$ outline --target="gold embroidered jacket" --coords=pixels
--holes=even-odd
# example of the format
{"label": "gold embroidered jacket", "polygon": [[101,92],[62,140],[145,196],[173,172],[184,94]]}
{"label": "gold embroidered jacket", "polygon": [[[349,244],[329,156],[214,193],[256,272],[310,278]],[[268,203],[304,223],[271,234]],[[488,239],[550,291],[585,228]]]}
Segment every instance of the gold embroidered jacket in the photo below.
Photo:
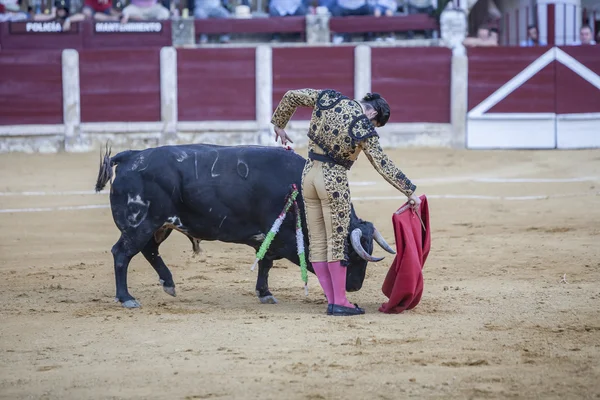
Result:
{"label": "gold embroidered jacket", "polygon": [[286,92],[274,113],[270,122],[283,130],[295,112],[296,108],[300,106],[313,108],[308,135],[309,139],[309,149],[317,153],[325,154],[349,170],[362,150],[379,174],[394,187],[408,196],[413,194],[416,187],[388,157],[384,152],[379,142],[379,137],[374,126],[364,113],[360,104],[355,100],[349,98],[334,90],[299,89]]}

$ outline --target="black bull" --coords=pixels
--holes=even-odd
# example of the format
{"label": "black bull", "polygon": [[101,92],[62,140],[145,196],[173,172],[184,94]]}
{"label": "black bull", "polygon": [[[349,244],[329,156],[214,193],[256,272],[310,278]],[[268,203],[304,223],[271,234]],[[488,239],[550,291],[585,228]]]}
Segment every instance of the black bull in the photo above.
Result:
{"label": "black bull", "polygon": [[[159,254],[159,246],[175,229],[191,239],[194,251],[199,251],[199,242],[203,240],[245,244],[257,250],[284,206],[285,199],[294,183],[300,188],[302,172],[306,160],[292,151],[276,147],[246,146],[222,146],[197,144],[151,148],[142,151],[128,150],[111,157],[108,148],[101,160],[96,189],[99,193],[113,176],[112,167],[116,165],[115,178],[111,185],[110,200],[113,219],[122,235],[113,247],[116,288],[116,299],[126,307],[139,307],[139,303],[129,293],[127,285],[127,270],[131,259],[140,251],[157,273],[166,293],[175,296],[175,285],[171,273]],[[383,259],[371,256],[374,240],[390,253],[394,252],[371,223],[357,217],[352,206],[346,288],[348,292],[357,291],[362,287],[368,261],[379,261]],[[290,211],[264,259],[259,263],[256,292],[262,303],[276,302],[268,287],[268,275],[274,260],[285,259],[299,265],[296,245],[294,213]],[[300,192],[297,198],[301,213],[305,240],[305,253],[308,257],[308,240],[303,200]],[[312,267],[308,262],[308,270],[314,274]]]}

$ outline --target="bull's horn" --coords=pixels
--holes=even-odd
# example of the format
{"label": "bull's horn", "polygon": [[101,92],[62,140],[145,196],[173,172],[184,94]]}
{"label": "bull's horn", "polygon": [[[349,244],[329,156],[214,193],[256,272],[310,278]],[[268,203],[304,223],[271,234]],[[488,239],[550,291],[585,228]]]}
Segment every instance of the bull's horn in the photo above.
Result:
{"label": "bull's horn", "polygon": [[386,251],[391,254],[396,254],[396,252],[391,247],[385,240],[381,234],[376,228],[374,231],[374,240]]}
{"label": "bull's horn", "polygon": [[351,242],[352,246],[359,256],[366,261],[372,262],[376,262],[380,261],[384,259],[384,257],[379,258],[371,255],[366,252],[363,247],[360,240],[362,236],[362,232],[359,228],[355,228],[351,234]]}

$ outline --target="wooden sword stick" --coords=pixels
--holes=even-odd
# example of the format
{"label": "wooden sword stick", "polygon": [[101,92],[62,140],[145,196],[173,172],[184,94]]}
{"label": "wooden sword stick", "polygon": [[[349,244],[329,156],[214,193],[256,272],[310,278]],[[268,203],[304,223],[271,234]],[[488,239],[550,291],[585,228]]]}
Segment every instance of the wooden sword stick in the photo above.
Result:
{"label": "wooden sword stick", "polygon": [[[424,223],[420,215],[417,211],[413,209],[415,212],[420,221],[424,231],[426,231],[426,228]],[[414,200],[410,200],[409,202],[413,207],[415,204]]]}

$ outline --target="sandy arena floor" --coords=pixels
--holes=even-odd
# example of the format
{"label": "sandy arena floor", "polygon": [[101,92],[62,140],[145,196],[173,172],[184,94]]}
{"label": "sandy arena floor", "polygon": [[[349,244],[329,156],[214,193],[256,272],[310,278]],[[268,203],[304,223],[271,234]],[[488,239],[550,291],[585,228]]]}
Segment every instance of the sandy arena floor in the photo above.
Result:
{"label": "sandy arena floor", "polygon": [[[1,399],[212,399],[399,399],[403,398],[468,399],[600,399],[600,151],[480,152],[406,149],[388,152],[430,199],[432,249],[424,271],[425,291],[421,302],[415,310],[398,315],[385,315],[376,310],[386,299],[380,288],[393,256],[370,265],[363,290],[348,297],[368,310],[362,317],[338,318],[324,316],[325,304],[315,275],[309,274],[310,296],[304,297],[299,268],[283,260],[271,272],[270,287],[280,304],[260,305],[254,293],[256,273],[249,270],[255,256],[250,248],[219,243],[203,243],[204,254],[193,259],[189,240],[175,232],[160,250],[174,275],[179,297],[173,298],[163,292],[154,271],[139,254],[129,269],[129,290],[142,303],[142,309],[128,310],[113,302],[114,282],[111,247],[119,236],[108,209],[68,210],[59,207],[108,204],[108,194],[84,194],[94,188],[99,154],[0,155],[0,393]],[[363,155],[351,173],[352,193],[360,217],[373,221],[392,244],[391,216],[404,200],[387,198],[400,194],[379,177]],[[85,191],[81,194],[23,195],[28,191]],[[9,212],[5,210],[40,208],[51,211]],[[388,254],[377,247],[376,255]]]}

